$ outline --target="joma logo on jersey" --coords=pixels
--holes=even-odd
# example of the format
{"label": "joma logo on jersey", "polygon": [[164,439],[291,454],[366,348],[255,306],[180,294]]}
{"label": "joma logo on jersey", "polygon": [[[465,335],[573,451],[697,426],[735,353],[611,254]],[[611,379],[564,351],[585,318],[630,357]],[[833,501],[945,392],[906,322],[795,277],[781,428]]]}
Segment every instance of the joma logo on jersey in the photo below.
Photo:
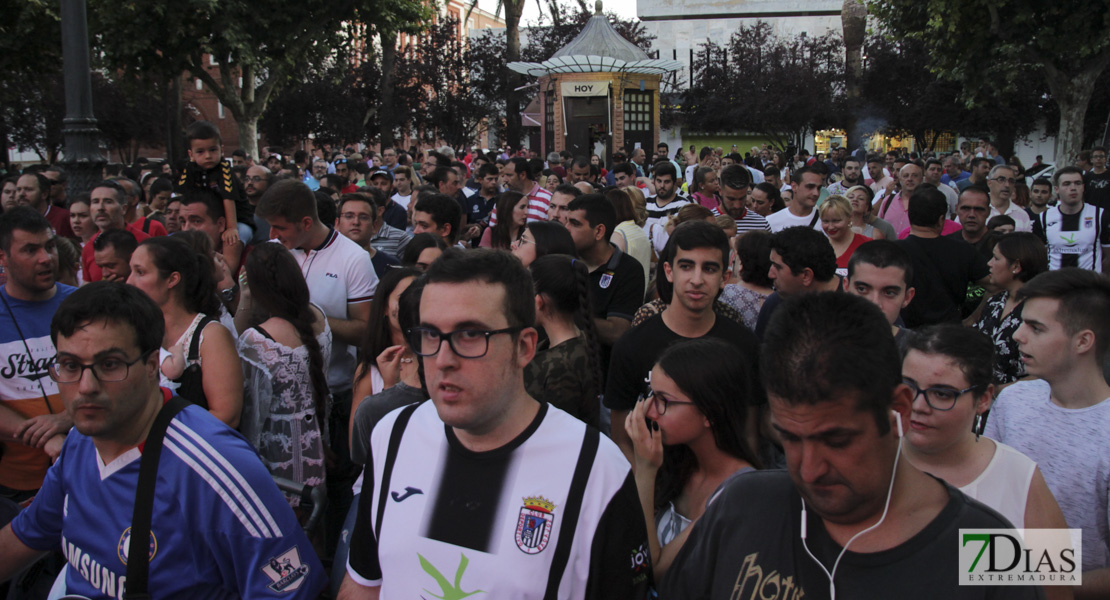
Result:
{"label": "joma logo on jersey", "polygon": [[521,509],[515,536],[516,545],[524,552],[528,554],[537,554],[545,549],[549,540],[553,523],[553,512],[556,507],[555,504],[541,496],[523,498],[524,505]]}

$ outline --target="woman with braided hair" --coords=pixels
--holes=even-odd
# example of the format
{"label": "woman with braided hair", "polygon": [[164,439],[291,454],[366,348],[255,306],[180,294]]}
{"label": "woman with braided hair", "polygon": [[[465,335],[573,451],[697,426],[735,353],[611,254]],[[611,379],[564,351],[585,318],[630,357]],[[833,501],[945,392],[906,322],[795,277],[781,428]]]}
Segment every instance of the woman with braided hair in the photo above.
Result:
{"label": "woman with braided hair", "polygon": [[[267,242],[255,247],[248,256],[242,288],[247,304],[239,309],[250,311],[249,326],[239,335],[237,349],[242,359],[245,385],[241,431],[256,449],[270,473],[311,487],[324,484],[325,468],[322,424],[326,416],[329,393],[325,372],[330,356],[332,335],[322,310],[310,303],[308,287],[293,256],[280,244]],[[294,508],[299,505],[299,497],[286,495]]]}
{"label": "woman with braided hair", "polygon": [[536,400],[550,403],[592,426],[599,427],[600,397],[603,388],[601,372],[599,343],[590,305],[589,276],[585,263],[567,255],[554,254],[539,257],[530,266],[536,293],[536,326],[544,328],[549,340],[547,347],[539,352],[524,370],[525,387]]}

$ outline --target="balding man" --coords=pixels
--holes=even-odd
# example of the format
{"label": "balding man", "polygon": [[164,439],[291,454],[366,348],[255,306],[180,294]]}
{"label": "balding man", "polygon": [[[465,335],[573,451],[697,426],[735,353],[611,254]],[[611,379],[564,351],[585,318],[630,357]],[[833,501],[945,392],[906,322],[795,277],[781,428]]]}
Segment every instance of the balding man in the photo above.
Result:
{"label": "balding man", "polygon": [[880,205],[878,217],[889,222],[895,231],[902,231],[910,226],[910,220],[908,215],[910,199],[917,188],[922,182],[924,173],[924,166],[918,162],[908,162],[898,170],[898,181],[900,185],[899,191],[879,200]]}
{"label": "balding man", "polygon": [[[266,166],[254,165],[247,169],[243,182],[244,194],[251,206],[256,208],[260,199],[269,187],[273,177],[272,173]],[[269,224],[255,212],[253,218],[255,223],[254,234],[247,244],[252,246],[269,240]]]}

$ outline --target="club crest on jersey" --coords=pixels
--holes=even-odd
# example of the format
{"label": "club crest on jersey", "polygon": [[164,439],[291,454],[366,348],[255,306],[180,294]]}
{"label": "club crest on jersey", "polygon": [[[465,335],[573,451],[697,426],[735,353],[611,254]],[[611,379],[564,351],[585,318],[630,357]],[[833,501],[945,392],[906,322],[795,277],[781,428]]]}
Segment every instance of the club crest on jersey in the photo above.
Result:
{"label": "club crest on jersey", "polygon": [[613,272],[607,272],[602,275],[600,279],[599,284],[602,289],[608,289],[612,281],[613,277]]}
{"label": "club crest on jersey", "polygon": [[267,588],[279,593],[294,591],[301,587],[309,570],[309,565],[302,564],[297,547],[295,546],[279,556],[270,558],[267,564],[261,568],[263,573],[273,581]]}
{"label": "club crest on jersey", "polygon": [[555,504],[541,496],[523,498],[524,504],[521,508],[515,535],[516,545],[524,552],[528,554],[537,554],[545,549],[549,540],[553,524]]}
{"label": "club crest on jersey", "polygon": [[1093,228],[1094,224],[1094,218],[1092,217],[1084,217],[1084,222],[1083,224],[1084,228],[1088,229]]}
{"label": "club crest on jersey", "polygon": [[[127,527],[124,531],[121,536],[117,545],[117,554],[122,563],[126,566],[128,556],[131,537],[131,527]],[[153,560],[157,550],[157,541],[153,531],[150,531],[150,551],[148,561]]]}

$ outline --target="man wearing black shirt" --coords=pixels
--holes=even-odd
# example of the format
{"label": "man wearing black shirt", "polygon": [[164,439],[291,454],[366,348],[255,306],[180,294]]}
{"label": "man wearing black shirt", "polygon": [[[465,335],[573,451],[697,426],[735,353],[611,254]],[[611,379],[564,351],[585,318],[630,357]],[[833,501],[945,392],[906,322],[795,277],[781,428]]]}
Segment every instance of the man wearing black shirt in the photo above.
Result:
{"label": "man wearing black shirt", "polygon": [[915,301],[902,310],[901,315],[906,326],[912,328],[945,322],[960,321],[960,307],[966,295],[969,284],[986,285],[989,275],[987,261],[970,246],[941,235],[948,204],[943,195],[935,187],[925,186],[919,188],[911,198],[909,216],[911,231],[908,237],[898,242],[910,254],[914,268],[914,280],[912,285],[916,290]]}
{"label": "man wearing black shirt", "polygon": [[1091,169],[1085,173],[1083,178],[1086,191],[1084,202],[1104,209],[1110,209],[1110,169],[1107,169],[1107,151],[1105,147],[1100,146],[1091,149]]}
{"label": "man wearing black shirt", "polygon": [[577,252],[590,271],[590,292],[599,339],[603,347],[611,347],[622,334],[630,328],[633,316],[643,302],[645,287],[644,270],[637,260],[621,251],[609,241],[617,222],[615,207],[601,194],[587,194],[574,199],[567,206],[565,224],[574,241]]}
{"label": "man wearing black shirt", "polygon": [[761,359],[773,427],[782,440],[788,471],[760,471],[731,478],[695,525],[659,586],[660,598],[778,598],[822,600],[833,598],[968,599],[1044,597],[1032,586],[991,587],[959,584],[959,529],[1010,528],[1005,519],[948,484],[921,471],[900,457],[901,430],[908,427],[916,392],[902,381],[900,356],[886,320],[876,306],[852,294],[818,293],[791,299],[779,311],[768,330]]}
{"label": "man wearing black shirt", "polygon": [[963,188],[959,195],[957,207],[957,215],[962,226],[961,230],[948,234],[946,237],[968,243],[986,260],[990,260],[996,240],[990,233],[986,226],[987,217],[990,213],[989,189],[984,186],[974,185]]}
{"label": "man wearing black shirt", "polygon": [[[604,402],[612,411],[612,438],[629,458],[633,457],[631,440],[622,425],[637,399],[647,388],[646,379],[656,360],[668,346],[677,341],[709,336],[735,344],[754,368],[758,351],[758,341],[747,328],[726,318],[718,318],[713,309],[714,302],[731,275],[728,269],[729,247],[728,238],[719,227],[704,221],[691,221],[676,227],[663,254],[674,257],[664,265],[664,274],[673,285],[673,292],[666,309],[625,334],[613,348]],[[753,407],[762,403],[762,395],[757,398],[736,399]],[[759,420],[749,419],[754,424]]]}

